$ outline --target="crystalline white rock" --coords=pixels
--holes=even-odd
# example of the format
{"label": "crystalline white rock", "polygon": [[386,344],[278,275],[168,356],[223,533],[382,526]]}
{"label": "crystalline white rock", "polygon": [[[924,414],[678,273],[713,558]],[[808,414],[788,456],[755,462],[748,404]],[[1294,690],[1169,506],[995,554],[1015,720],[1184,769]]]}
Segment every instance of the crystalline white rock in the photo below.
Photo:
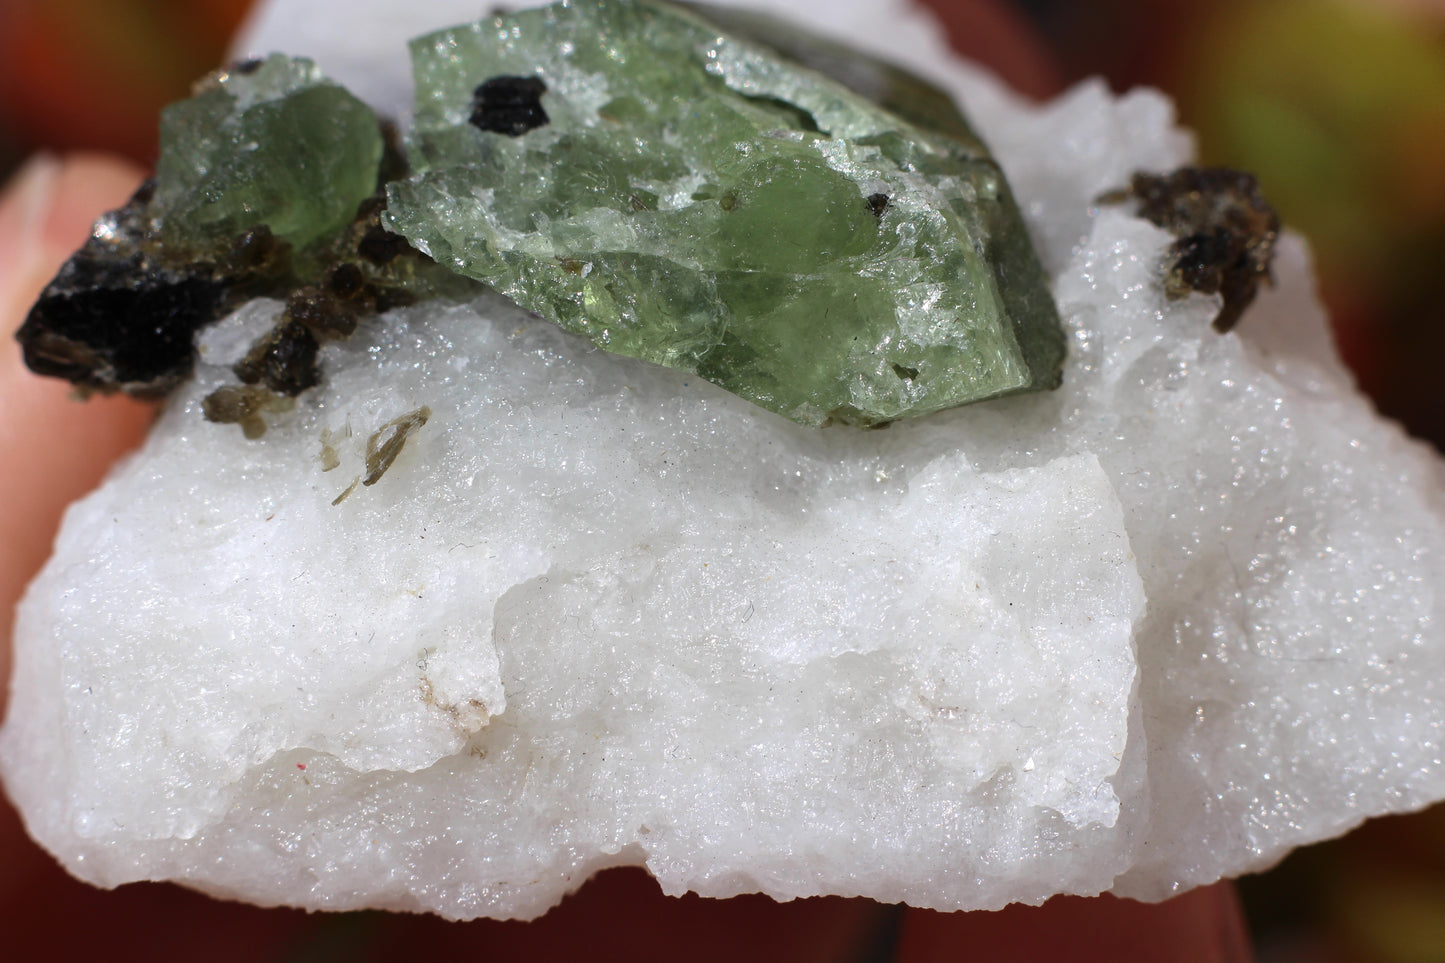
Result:
{"label": "crystalline white rock", "polygon": [[[104,885],[157,877],[265,903],[432,910],[453,917],[538,915],[602,866],[644,863],[670,893],[860,894],[932,907],[977,908],[1104,890],[1150,899],[1272,863],[1292,846],[1443,797],[1445,472],[1439,459],[1374,416],[1334,357],[1300,241],[1283,239],[1276,278],[1231,336],[1210,331],[1214,300],[1166,301],[1158,283],[1163,232],[1093,198],[1137,169],[1170,170],[1189,153],[1161,97],[1085,85],[1042,109],[1021,106],[989,80],[949,62],[909,10],[861,3],[827,7],[828,27],[868,19],[959,95],[1006,166],[1054,280],[1072,351],[1060,391],[981,404],[874,432],[803,429],[685,375],[608,355],[496,300],[397,310],[323,358],[330,377],[255,444],[200,418],[199,403],[277,306],[254,303],[207,335],[199,380],[172,403],[144,450],[69,514],[55,554],[21,609],[12,712],[0,739],[0,763],[32,832],[76,874]],[[424,405],[431,411],[385,476],[332,505],[360,474],[369,434]]]}

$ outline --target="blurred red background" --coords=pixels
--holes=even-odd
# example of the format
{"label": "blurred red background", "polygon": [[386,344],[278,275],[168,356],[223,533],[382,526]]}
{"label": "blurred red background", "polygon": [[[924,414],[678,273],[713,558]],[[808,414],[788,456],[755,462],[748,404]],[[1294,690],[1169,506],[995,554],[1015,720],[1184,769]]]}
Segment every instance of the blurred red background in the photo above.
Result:
{"label": "blurred red background", "polygon": [[[1311,237],[1338,341],[1361,384],[1385,413],[1445,449],[1445,411],[1436,364],[1445,358],[1445,318],[1437,286],[1445,269],[1445,0],[1094,0],[1015,0],[1006,12],[1042,42],[1019,49],[1010,81],[1043,98],[1086,76],[1101,74],[1119,91],[1141,83],[1160,87],[1178,100],[1182,122],[1198,131],[1204,161],[1254,171],[1287,224]],[[0,0],[0,180],[35,150],[99,149],[118,152],[147,165],[154,160],[157,112],[165,102],[184,96],[193,80],[218,64],[252,0]],[[1303,850],[1274,871],[1241,883],[1262,961],[1445,961],[1445,808],[1416,815],[1376,821],[1343,840]],[[968,52],[971,30],[948,0],[929,0],[961,50]],[[325,940],[355,941],[367,926],[332,925]],[[131,888],[137,911],[144,911],[146,888]],[[228,958],[274,958],[257,946],[260,957],[241,950]],[[196,896],[197,924],[212,911]],[[328,951],[296,958],[348,958]],[[304,927],[298,915],[277,932]],[[24,894],[0,893],[0,901],[24,900]]]}

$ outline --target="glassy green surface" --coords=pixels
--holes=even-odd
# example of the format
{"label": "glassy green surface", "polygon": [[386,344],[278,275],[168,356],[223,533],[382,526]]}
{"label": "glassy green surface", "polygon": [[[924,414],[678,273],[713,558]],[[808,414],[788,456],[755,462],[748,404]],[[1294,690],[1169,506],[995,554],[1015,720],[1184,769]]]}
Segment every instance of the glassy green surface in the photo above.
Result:
{"label": "glassy green surface", "polygon": [[[678,7],[630,0],[586,0],[483,21],[413,41],[418,108],[411,145],[414,177],[389,185],[387,225],[435,258],[612,351],[691,371],[797,422],[875,424],[999,395],[1057,385],[1065,345],[1045,280],[998,166],[941,95],[904,74],[758,17],[732,23],[770,42],[746,40]],[[527,124],[473,122],[498,102],[481,87],[499,77],[521,90],[544,90]],[[791,55],[838,67],[843,84],[778,53],[785,46]],[[887,102],[920,104],[907,120],[855,92]],[[899,97],[910,83],[928,96]]]}
{"label": "glassy green surface", "polygon": [[220,74],[194,96],[167,107],[163,113],[154,213],[159,216],[165,242],[200,247],[219,240],[228,240],[258,224],[266,224],[273,234],[300,248],[349,224],[360,202],[375,191],[384,142],[374,112],[339,85],[324,79],[310,60],[273,55],[266,60],[244,64]]}

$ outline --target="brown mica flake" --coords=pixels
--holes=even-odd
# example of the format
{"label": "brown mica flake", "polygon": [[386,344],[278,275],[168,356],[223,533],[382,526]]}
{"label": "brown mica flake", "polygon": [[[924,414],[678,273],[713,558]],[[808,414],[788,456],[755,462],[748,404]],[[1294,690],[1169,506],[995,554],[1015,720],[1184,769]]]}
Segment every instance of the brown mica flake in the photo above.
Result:
{"label": "brown mica flake", "polygon": [[[379,217],[384,208],[384,197],[377,193],[361,204],[351,225],[329,247],[312,254],[320,277],[313,283],[294,282],[286,294],[286,306],[273,329],[260,338],[234,369],[236,376],[245,384],[262,384],[279,394],[294,397],[321,382],[318,354],[323,342],[348,339],[355,331],[360,320],[412,299],[406,290],[388,291],[393,285],[402,289],[410,279],[408,272],[371,263],[361,251],[363,241],[380,229]],[[403,253],[399,251],[389,259],[394,264]]]}
{"label": "brown mica flake", "polygon": [[265,388],[252,385],[227,385],[213,391],[202,402],[203,415],[209,422],[239,425],[248,439],[256,439],[263,436],[267,427],[262,413],[288,410],[295,404],[290,398],[278,395]]}
{"label": "brown mica flake", "polygon": [[[285,287],[270,294],[284,294],[285,306],[274,326],[253,343],[244,358],[233,366],[233,373],[245,385],[281,398],[294,398],[324,380],[319,358],[322,345],[351,337],[365,318],[415,302],[420,293],[464,298],[480,286],[439,269],[431,259],[380,227],[380,216],[385,209],[385,196],[379,193],[362,202],[351,225],[320,248],[307,253],[306,274],[315,280],[302,282],[292,273]],[[259,436],[252,431],[260,416],[247,415],[247,420],[227,416],[233,407],[229,395],[206,407],[207,420],[241,424],[249,439]],[[240,247],[247,251],[266,252],[265,237],[247,239]],[[212,394],[234,391],[229,387]],[[367,239],[372,243],[369,257]]]}
{"label": "brown mica flake", "polygon": [[429,407],[423,406],[386,423],[368,438],[365,457],[366,473],[361,482],[363,486],[371,486],[380,480],[401,452],[409,436],[427,423],[432,413]]}
{"label": "brown mica flake", "polygon": [[355,490],[360,482],[360,476],[356,476],[351,482],[331,503],[333,507],[338,506],[348,498]]}
{"label": "brown mica flake", "polygon": [[321,448],[319,457],[322,472],[329,472],[340,466],[341,460],[338,442],[351,436],[351,430],[349,422],[341,432],[334,432],[329,429],[323,429],[320,436]]}
{"label": "brown mica flake", "polygon": [[404,237],[386,230],[378,225],[374,225],[368,228],[358,245],[358,251],[361,256],[373,264],[380,265],[388,264],[405,254],[412,253],[413,249]]}
{"label": "brown mica flake", "polygon": [[1177,236],[1166,255],[1164,288],[1170,298],[1181,298],[1194,292],[1222,296],[1222,306],[1212,325],[1221,334],[1233,328],[1256,295],[1261,282],[1271,280],[1270,267],[1281,226],[1279,216],[1262,195],[1254,175],[1226,168],[1183,167],[1168,174],[1135,173],[1128,188],[1100,197],[1102,203],[1117,203],[1131,199],[1137,202],[1139,215]]}
{"label": "brown mica flake", "polygon": [[295,320],[288,320],[274,328],[252,346],[246,357],[234,366],[234,371],[243,383],[250,385],[261,384],[278,394],[293,397],[320,382],[320,370],[317,360],[320,345],[311,328]]}
{"label": "brown mica flake", "polygon": [[[426,424],[433,414],[429,406],[423,406],[388,421],[370,435],[367,441],[365,455],[365,474],[354,477],[348,486],[334,498],[331,504],[336,507],[348,499],[359,486],[366,487],[374,485],[385,475],[402,451],[409,437]],[[340,465],[340,458],[334,444],[338,436],[328,430],[322,433],[322,471],[329,471]],[[350,431],[349,425],[342,433],[341,437],[349,437]]]}

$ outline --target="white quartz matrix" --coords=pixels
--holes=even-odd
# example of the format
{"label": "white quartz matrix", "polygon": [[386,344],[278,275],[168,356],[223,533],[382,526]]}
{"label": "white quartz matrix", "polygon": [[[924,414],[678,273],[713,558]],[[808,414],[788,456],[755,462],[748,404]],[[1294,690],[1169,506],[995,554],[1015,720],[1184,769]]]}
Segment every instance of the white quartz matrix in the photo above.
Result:
{"label": "white quartz matrix", "polygon": [[[256,303],[212,331],[197,380],[173,401],[144,449],[69,513],[54,554],[20,610],[12,707],[0,743],[6,785],[35,836],[79,876],[101,885],[170,878],[214,894],[323,909],[378,907],[467,916],[533,917],[607,865],[644,864],[669,893],[857,894],[935,908],[983,908],[1105,891],[1152,900],[1273,863],[1293,846],[1340,833],[1372,814],[1417,808],[1444,796],[1445,476],[1441,461],[1373,413],[1335,357],[1300,239],[1283,239],[1275,279],[1232,335],[1212,332],[1215,299],[1165,300],[1160,285],[1161,230],[1094,199],[1138,170],[1169,171],[1191,155],[1163,97],[1085,84],[1044,107],[1026,106],[947,54],[928,21],[895,3],[812,3],[789,8],[853,40],[897,51],[956,93],[1003,161],[1049,270],[1071,345],[1063,387],[869,431],[802,428],[686,375],[602,353],[497,299],[396,310],[324,354],[329,378],[257,442],[202,420],[198,403],[278,306]],[[333,7],[299,0],[270,7],[249,43],[307,54],[384,106],[406,101],[404,35],[465,18],[475,5],[381,4],[371,36],[330,36]],[[423,405],[432,413],[381,481],[332,504],[361,472],[368,435]],[[325,440],[341,463],[326,471]]]}

